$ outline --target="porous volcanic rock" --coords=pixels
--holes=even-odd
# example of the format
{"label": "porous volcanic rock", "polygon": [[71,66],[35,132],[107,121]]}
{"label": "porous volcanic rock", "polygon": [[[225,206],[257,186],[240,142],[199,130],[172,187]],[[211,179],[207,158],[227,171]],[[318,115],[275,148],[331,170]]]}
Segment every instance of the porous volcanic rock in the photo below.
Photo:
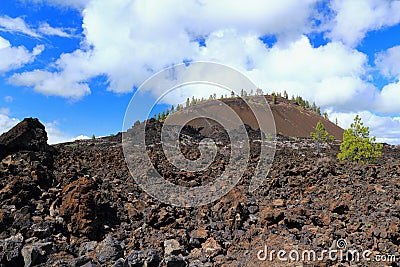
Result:
{"label": "porous volcanic rock", "polygon": [[47,134],[44,125],[40,123],[38,119],[34,118],[26,118],[19,123],[9,131],[5,133],[0,136],[0,159],[4,158],[5,156],[18,151],[44,151],[48,149],[47,140]]}
{"label": "porous volcanic rock", "polygon": [[96,211],[99,207],[96,206],[99,199],[100,194],[97,190],[96,183],[91,179],[86,177],[82,177],[63,188],[61,204],[59,211],[60,216],[63,217],[67,225],[69,232],[74,233],[78,233],[82,235],[93,236],[93,238],[98,230],[99,225],[96,221]]}
{"label": "porous volcanic rock", "polygon": [[[21,149],[9,150],[0,162],[0,266],[287,266],[351,266],[349,262],[340,262],[327,259],[316,262],[281,262],[275,257],[271,262],[257,260],[257,252],[266,247],[270,250],[314,250],[337,249],[336,241],[345,238],[349,249],[370,250],[373,255],[379,254],[400,256],[400,148],[385,144],[382,158],[375,164],[344,163],[336,160],[339,142],[332,142],[321,145],[321,153],[316,153],[316,145],[309,139],[278,136],[275,160],[262,186],[253,192],[249,192],[249,184],[259,156],[257,137],[258,133],[247,128],[252,141],[249,165],[238,185],[220,199],[209,204],[194,208],[183,208],[167,205],[151,197],[140,188],[128,171],[123,154],[120,135],[92,140],[84,140],[55,145],[47,149],[35,134],[31,146],[27,140]],[[155,135],[147,141],[147,154],[167,180],[189,186],[196,186],[221,174],[229,160],[225,152],[230,150],[224,133],[218,133],[219,140],[216,161],[226,161],[213,163],[210,170],[199,173],[176,172],[172,164],[166,163],[162,148],[155,141],[162,124],[153,120],[150,126]],[[204,136],[197,129],[187,128],[182,135],[182,153],[195,159],[198,155],[198,143]],[[356,266],[377,266],[375,262],[351,263]],[[386,266],[399,266],[397,262],[389,262]],[[39,132],[28,127],[27,132]],[[135,168],[143,168],[139,163]]]}

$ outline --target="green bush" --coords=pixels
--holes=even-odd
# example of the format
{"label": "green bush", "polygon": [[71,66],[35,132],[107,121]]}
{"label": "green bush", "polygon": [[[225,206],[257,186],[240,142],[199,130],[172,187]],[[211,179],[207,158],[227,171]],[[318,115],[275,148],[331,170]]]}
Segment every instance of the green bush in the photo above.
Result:
{"label": "green bush", "polygon": [[369,137],[369,128],[363,125],[361,118],[357,115],[354,119],[354,121],[351,125],[350,128],[344,131],[343,140],[340,146],[340,152],[337,156],[339,160],[345,160],[359,162],[364,163],[375,162],[382,154],[382,144],[378,143],[375,143],[377,137]]}

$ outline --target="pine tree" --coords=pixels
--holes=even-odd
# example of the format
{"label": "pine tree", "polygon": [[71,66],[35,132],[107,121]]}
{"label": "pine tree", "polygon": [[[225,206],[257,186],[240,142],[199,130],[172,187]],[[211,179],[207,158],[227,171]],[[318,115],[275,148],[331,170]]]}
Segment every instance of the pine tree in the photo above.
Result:
{"label": "pine tree", "polygon": [[328,114],[329,113],[325,112],[323,114],[325,120],[329,120]]}
{"label": "pine tree", "polygon": [[304,104],[305,106],[305,108],[310,109],[310,105],[308,100],[306,100]]}
{"label": "pine tree", "polygon": [[369,137],[369,127],[364,126],[362,120],[357,114],[353,122],[350,127],[351,128],[344,130],[343,141],[340,146],[340,151],[341,151],[338,155],[338,160],[346,160],[358,162],[362,163],[373,162],[377,160],[382,154],[382,144],[378,143],[375,143],[377,137]]}
{"label": "pine tree", "polygon": [[189,107],[190,105],[190,100],[188,97],[186,100],[186,107]]}
{"label": "pine tree", "polygon": [[277,98],[274,92],[272,95],[272,103],[275,104],[277,103]]}
{"label": "pine tree", "polygon": [[314,112],[317,112],[317,107],[315,102],[313,102],[311,108]]}
{"label": "pine tree", "polygon": [[334,140],[335,138],[327,132],[322,122],[320,121],[318,121],[315,127],[315,131],[310,133],[310,138],[311,136],[312,140],[316,142],[317,146],[317,152],[319,155],[320,149],[320,143],[323,143],[328,141],[329,140]]}
{"label": "pine tree", "polygon": [[175,108],[173,104],[171,107],[171,113],[174,113],[175,112]]}
{"label": "pine tree", "polygon": [[284,95],[283,93],[284,98],[288,99],[288,95],[285,89],[284,91]]}

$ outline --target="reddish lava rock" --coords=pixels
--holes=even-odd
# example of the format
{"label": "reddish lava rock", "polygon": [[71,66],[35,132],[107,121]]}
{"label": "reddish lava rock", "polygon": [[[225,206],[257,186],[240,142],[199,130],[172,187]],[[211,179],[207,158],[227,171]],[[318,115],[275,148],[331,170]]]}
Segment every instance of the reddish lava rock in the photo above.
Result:
{"label": "reddish lava rock", "polygon": [[96,223],[96,211],[99,207],[96,206],[99,199],[100,194],[97,190],[97,187],[94,181],[89,178],[83,177],[67,185],[62,191],[62,203],[60,207],[60,216],[62,216],[67,223],[68,231],[72,233],[77,233],[80,235],[84,235],[94,238],[98,229],[100,223]]}

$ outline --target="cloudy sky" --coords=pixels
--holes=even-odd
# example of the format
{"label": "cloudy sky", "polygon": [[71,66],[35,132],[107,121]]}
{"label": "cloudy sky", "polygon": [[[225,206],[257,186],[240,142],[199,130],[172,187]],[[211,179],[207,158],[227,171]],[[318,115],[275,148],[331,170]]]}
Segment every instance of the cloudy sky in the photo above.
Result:
{"label": "cloudy sky", "polygon": [[380,141],[400,144],[400,1],[380,0],[334,0],[330,1],[298,0],[123,0],[2,0],[0,4],[0,132],[4,132],[25,117],[37,117],[45,124],[52,143],[70,140],[77,137],[107,135],[121,130],[125,110],[136,88],[153,74],[171,65],[196,60],[219,62],[238,69],[266,92],[286,90],[291,95],[300,95],[318,104],[334,121],[337,117],[340,126],[347,128],[356,114],[360,115]]}

